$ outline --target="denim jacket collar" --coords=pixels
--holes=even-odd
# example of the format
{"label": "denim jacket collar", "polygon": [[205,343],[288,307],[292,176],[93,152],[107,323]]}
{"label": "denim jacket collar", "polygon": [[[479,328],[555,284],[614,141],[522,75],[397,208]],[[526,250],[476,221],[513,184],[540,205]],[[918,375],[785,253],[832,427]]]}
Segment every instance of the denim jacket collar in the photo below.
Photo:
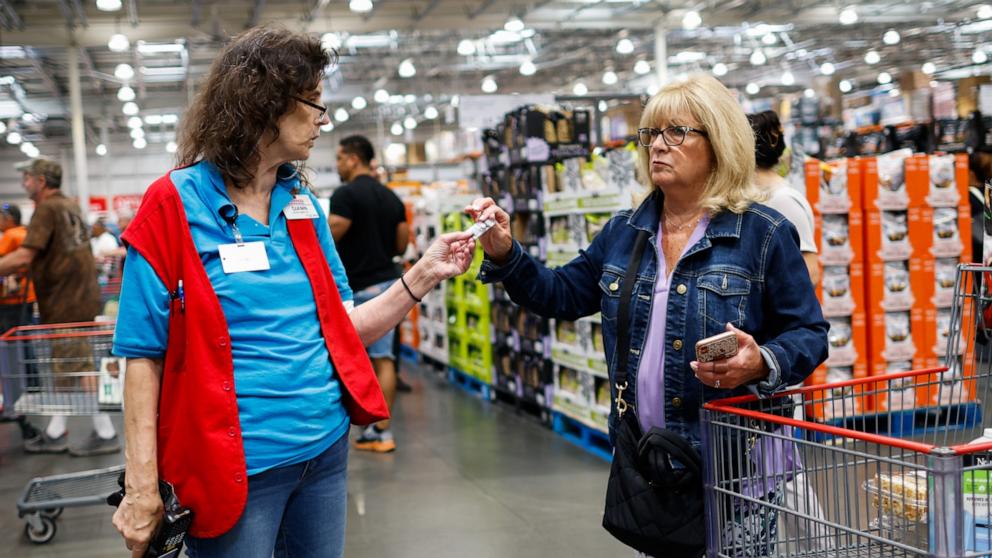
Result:
{"label": "denim jacket collar", "polygon": [[[686,256],[711,246],[711,239],[720,238],[740,238],[743,220],[743,214],[738,214],[728,211],[722,211],[716,215],[712,217],[703,238],[685,254]],[[641,203],[628,219],[628,224],[635,229],[647,231],[653,235],[657,233],[664,196],[659,190],[655,190]]]}

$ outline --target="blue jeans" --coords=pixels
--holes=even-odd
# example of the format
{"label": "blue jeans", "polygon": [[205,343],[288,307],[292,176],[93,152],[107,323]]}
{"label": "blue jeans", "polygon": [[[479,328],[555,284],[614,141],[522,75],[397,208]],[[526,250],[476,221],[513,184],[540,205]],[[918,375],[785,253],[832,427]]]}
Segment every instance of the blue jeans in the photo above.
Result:
{"label": "blue jeans", "polygon": [[277,558],[343,558],[347,509],[347,476],[348,436],[344,435],[322,454],[311,460],[266,471],[249,477],[247,502],[242,516],[232,529],[219,537],[205,539],[187,538],[187,554],[192,558],[271,558],[273,554]]}
{"label": "blue jeans", "polygon": [[[369,358],[394,358],[393,344],[395,332],[395,329],[390,329],[384,336],[366,347]],[[389,280],[371,286],[354,293],[354,302],[356,307],[364,303],[369,301],[387,290],[396,280]]]}

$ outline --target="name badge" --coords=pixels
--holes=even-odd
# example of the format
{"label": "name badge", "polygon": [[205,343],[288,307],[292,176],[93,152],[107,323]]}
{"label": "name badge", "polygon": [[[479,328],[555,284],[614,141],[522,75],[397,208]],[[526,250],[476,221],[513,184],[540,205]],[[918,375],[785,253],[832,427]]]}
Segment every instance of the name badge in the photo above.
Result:
{"label": "name badge", "polygon": [[239,244],[225,244],[219,245],[219,250],[223,271],[228,274],[234,273],[270,270],[270,265],[263,242],[258,241]]}
{"label": "name badge", "polygon": [[319,216],[309,196],[303,195],[296,195],[284,209],[284,214],[288,220],[315,219]]}

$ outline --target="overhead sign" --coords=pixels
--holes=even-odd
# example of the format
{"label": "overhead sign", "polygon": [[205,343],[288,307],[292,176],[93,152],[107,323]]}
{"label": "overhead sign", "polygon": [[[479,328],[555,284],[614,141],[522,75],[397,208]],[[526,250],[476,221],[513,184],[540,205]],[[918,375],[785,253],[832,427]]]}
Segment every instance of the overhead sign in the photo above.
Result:
{"label": "overhead sign", "polygon": [[465,128],[491,128],[501,122],[505,114],[524,105],[555,105],[554,95],[494,95],[460,96],[459,111],[460,127]]}

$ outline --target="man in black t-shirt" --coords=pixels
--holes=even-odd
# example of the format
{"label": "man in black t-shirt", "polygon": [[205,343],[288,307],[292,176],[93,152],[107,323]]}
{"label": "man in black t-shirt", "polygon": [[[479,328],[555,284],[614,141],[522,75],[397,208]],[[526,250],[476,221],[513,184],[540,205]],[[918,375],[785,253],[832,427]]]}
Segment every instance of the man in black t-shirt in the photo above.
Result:
{"label": "man in black t-shirt", "polygon": [[[342,139],[337,152],[338,172],[344,185],[335,190],[330,201],[329,223],[336,246],[346,271],[356,306],[368,301],[385,291],[401,274],[392,259],[405,251],[409,241],[409,227],[404,206],[399,197],[375,178],[370,164],[374,157],[374,149],[367,138],[355,135]],[[394,330],[366,348],[388,405],[392,409],[396,391],[396,367],[393,345]],[[379,452],[395,451],[395,443],[387,420],[367,428],[354,444],[357,449]]]}

